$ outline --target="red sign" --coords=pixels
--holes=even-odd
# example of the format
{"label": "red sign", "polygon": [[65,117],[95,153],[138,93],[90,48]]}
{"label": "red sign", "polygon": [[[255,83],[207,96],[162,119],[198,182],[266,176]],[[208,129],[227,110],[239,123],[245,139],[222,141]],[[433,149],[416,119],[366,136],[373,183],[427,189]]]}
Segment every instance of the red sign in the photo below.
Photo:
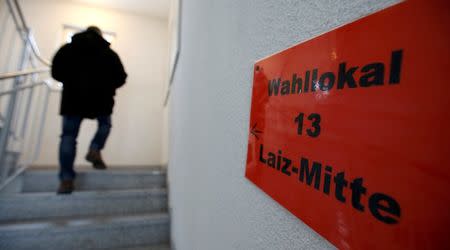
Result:
{"label": "red sign", "polygon": [[246,177],[283,206],[340,249],[435,249],[450,248],[450,237],[447,229],[450,224],[450,85],[447,75],[450,70],[450,5],[448,1],[431,0],[404,2],[336,29],[255,63]]}

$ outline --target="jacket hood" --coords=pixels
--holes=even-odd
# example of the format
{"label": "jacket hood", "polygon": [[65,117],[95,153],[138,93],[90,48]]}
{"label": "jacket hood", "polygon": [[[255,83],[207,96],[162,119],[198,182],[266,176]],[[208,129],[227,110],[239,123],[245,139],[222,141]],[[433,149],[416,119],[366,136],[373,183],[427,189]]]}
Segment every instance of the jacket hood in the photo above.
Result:
{"label": "jacket hood", "polygon": [[94,49],[105,48],[110,46],[110,43],[106,41],[103,37],[96,33],[92,31],[85,31],[76,34],[72,37],[72,41],[71,44],[76,47],[80,47],[84,49]]}

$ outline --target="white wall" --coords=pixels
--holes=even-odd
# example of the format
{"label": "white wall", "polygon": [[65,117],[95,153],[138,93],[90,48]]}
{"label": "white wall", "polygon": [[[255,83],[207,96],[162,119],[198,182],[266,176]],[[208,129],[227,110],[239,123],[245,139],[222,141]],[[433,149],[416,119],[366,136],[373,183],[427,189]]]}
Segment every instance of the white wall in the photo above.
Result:
{"label": "white wall", "polygon": [[169,170],[170,198],[173,246],[177,249],[205,250],[210,249],[317,249],[332,248],[331,244],[270,198],[244,177],[246,159],[252,80],[252,68],[255,61],[287,47],[310,38],[392,4],[395,0],[372,1],[368,0],[311,0],[307,1],[285,0],[249,1],[235,0],[212,1],[208,0],[184,0],[182,8],[182,36],[181,55],[172,90],[170,120],[171,124]]}
{"label": "white wall", "polygon": [[[116,40],[112,43],[112,47],[120,56],[128,74],[127,84],[122,88],[118,90],[113,118],[113,128],[103,154],[107,162],[111,165],[127,166],[144,165],[155,165],[162,164],[164,151],[162,147],[164,138],[163,104],[165,84],[167,84],[168,42],[167,20],[155,18],[107,9],[103,9],[72,3],[68,1],[34,0],[22,0],[21,2],[27,21],[31,27],[44,57],[50,59],[61,45],[63,37],[63,24],[85,27],[94,24],[107,31],[111,31],[117,34]],[[60,94],[53,94],[51,100],[44,133],[42,153],[35,165],[57,165],[57,152],[61,127],[61,120],[58,114],[59,108]],[[85,120],[80,131],[76,164],[87,164],[83,159],[96,128],[96,123],[91,120]]]}

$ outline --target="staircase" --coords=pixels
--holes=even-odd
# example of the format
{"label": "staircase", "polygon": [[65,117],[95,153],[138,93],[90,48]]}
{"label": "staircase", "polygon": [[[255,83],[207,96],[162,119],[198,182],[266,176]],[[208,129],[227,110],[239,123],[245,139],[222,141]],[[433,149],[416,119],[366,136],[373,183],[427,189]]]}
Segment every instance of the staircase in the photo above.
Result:
{"label": "staircase", "polygon": [[31,169],[24,172],[5,188],[0,195],[0,249],[22,250],[26,249],[41,250],[75,250],[96,249],[139,250],[143,249],[160,250],[169,250],[169,216],[167,210],[166,174],[164,168],[128,169],[109,169],[105,171],[86,169],[78,171],[77,179],[75,183],[76,191],[70,195],[56,195],[58,183],[56,170],[36,169]]}

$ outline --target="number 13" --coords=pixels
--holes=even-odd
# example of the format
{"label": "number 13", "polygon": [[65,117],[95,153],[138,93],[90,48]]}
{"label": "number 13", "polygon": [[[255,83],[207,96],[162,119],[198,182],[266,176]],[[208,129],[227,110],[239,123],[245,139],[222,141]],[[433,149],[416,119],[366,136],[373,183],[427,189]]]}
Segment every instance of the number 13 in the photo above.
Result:
{"label": "number 13", "polygon": [[[321,118],[320,114],[314,113],[312,113],[306,118],[312,122],[311,127],[311,128],[306,129],[306,131],[307,135],[314,138],[319,136],[321,131],[320,122],[321,122]],[[297,132],[298,135],[302,135],[303,133],[304,113],[299,113],[299,115],[295,118],[294,122],[298,123]]]}

